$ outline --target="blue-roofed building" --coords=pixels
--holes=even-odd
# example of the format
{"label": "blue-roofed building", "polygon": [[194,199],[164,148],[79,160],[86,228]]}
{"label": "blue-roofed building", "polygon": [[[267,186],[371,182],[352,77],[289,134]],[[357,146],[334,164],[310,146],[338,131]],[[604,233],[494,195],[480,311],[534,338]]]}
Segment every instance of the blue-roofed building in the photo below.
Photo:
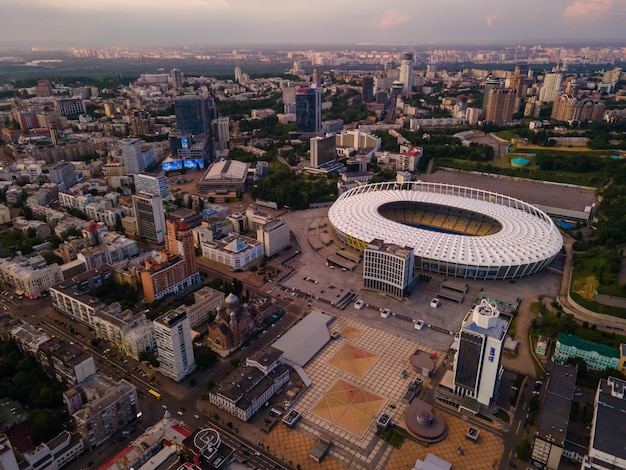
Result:
{"label": "blue-roofed building", "polygon": [[[481,405],[489,406],[499,387],[503,372],[501,361],[504,341],[511,321],[508,316],[501,316],[495,304],[483,299],[468,315],[462,326],[460,333],[459,346],[455,355],[454,368],[454,392],[470,401],[474,401]],[[470,408],[476,410],[475,405]]]}

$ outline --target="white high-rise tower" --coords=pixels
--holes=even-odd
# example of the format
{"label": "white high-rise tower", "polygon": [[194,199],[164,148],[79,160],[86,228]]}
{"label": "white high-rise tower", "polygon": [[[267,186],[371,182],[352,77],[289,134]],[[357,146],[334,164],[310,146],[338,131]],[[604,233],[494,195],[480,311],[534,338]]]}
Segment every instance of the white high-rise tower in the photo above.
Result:
{"label": "white high-rise tower", "polygon": [[400,69],[399,80],[403,85],[403,93],[408,93],[412,91],[413,81],[413,65],[414,57],[412,53],[403,53],[401,56],[401,62]]}
{"label": "white high-rise tower", "polygon": [[539,100],[543,102],[553,102],[557,99],[561,87],[562,79],[562,74],[558,73],[546,73],[544,79],[543,84],[540,90],[539,95]]}

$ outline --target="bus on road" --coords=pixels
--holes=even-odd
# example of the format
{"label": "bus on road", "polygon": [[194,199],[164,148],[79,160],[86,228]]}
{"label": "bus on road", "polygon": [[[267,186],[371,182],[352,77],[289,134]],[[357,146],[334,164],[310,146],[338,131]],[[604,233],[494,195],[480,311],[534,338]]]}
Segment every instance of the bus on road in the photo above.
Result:
{"label": "bus on road", "polygon": [[161,398],[161,394],[156,391],[152,389],[149,389],[148,392],[150,394],[158,400],[162,399]]}

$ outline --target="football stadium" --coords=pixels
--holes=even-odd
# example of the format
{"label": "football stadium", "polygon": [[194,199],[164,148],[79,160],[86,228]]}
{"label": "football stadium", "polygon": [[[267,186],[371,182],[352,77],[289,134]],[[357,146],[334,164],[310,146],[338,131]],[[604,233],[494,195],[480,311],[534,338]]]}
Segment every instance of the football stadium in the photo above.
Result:
{"label": "football stadium", "polygon": [[416,181],[407,183],[389,182],[370,184],[354,188],[342,194],[329,210],[328,217],[340,240],[362,252],[372,240],[377,239],[414,249],[415,267],[424,271],[471,279],[510,279],[534,274],[549,264],[562,247],[562,236],[553,222],[544,212],[523,201],[501,194],[478,189],[448,184]]}

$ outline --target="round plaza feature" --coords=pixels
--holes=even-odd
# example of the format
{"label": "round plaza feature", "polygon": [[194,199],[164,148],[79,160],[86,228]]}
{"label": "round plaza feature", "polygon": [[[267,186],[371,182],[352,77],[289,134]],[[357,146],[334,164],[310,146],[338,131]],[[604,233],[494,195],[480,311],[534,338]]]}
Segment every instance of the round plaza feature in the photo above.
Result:
{"label": "round plaza feature", "polygon": [[329,210],[328,217],[339,238],[348,245],[363,251],[372,240],[379,239],[387,243],[409,247],[414,250],[415,267],[424,271],[471,279],[512,279],[536,273],[548,265],[561,249],[563,242],[560,232],[548,215],[534,206],[506,195],[468,187],[438,183],[415,181],[406,183],[389,182],[370,184],[354,188],[342,194]]}

